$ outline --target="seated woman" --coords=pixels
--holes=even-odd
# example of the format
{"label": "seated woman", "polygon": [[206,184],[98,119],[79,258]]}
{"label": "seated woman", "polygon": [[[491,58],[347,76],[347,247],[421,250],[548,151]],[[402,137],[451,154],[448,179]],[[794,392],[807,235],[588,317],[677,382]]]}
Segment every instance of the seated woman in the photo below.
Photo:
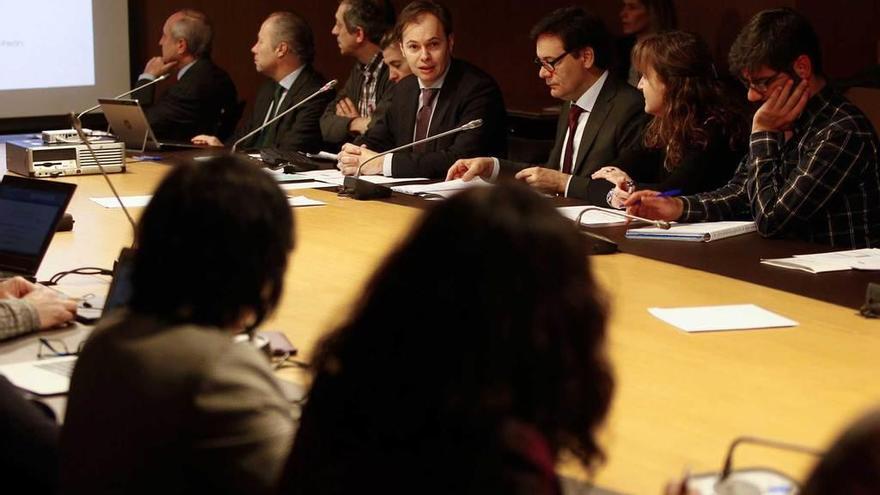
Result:
{"label": "seated woman", "polygon": [[592,175],[593,179],[605,178],[617,186],[609,192],[609,204],[618,208],[634,189],[646,188],[660,191],[679,190],[681,194],[691,194],[714,189],[723,185],[732,177],[738,164],[746,154],[747,123],[744,109],[728,93],[717,77],[708,47],[697,35],[680,31],[670,31],[643,39],[636,44],[632,54],[633,65],[643,74],[638,86],[645,95],[645,112],[655,116],[646,129],[643,149],[623,155],[616,165],[605,166]]}
{"label": "seated woman", "polygon": [[267,360],[253,345],[233,343],[233,335],[255,328],[275,307],[281,295],[287,259],[294,245],[292,213],[285,196],[270,175],[231,155],[178,165],[160,184],[139,223],[131,284],[133,292],[129,309],[105,317],[87,341],[73,373],[66,416],[61,435],[61,485],[65,493],[101,494],[108,493],[274,493],[290,444],[293,428],[292,410],[277,383]]}
{"label": "seated woman", "polygon": [[562,451],[571,454],[589,469],[603,456],[594,436],[608,410],[614,384],[604,349],[606,309],[587,262],[583,240],[572,223],[560,216],[548,202],[522,184],[467,190],[432,209],[372,278],[349,320],[322,340],[313,357],[314,377],[280,493],[487,494],[509,493],[558,494],[560,490],[554,467]]}

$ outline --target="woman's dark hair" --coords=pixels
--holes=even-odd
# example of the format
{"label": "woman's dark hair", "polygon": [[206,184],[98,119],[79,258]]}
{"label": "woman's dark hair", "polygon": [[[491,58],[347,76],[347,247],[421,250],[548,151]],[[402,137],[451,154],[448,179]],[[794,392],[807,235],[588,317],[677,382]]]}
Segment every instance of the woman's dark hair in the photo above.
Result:
{"label": "woman's dark hair", "polygon": [[834,495],[838,494],[865,495],[880,493],[880,410],[874,410],[864,416],[851,426],[837,439],[812,472],[800,493],[804,495]]}
{"label": "woman's dark hair", "polygon": [[738,35],[730,50],[728,58],[729,69],[735,77],[740,77],[743,70],[754,71],[765,65],[774,70],[791,73],[794,61],[801,55],[806,55],[811,59],[813,73],[823,74],[823,68],[820,43],[817,35],[812,26],[805,16],[789,8],[782,8],[762,11],[752,17]]}
{"label": "woman's dark hair", "polygon": [[709,145],[712,134],[707,126],[722,130],[729,141],[730,149],[738,149],[745,138],[747,121],[743,118],[744,111],[739,99],[734,98],[718,78],[708,46],[697,34],[680,31],[669,31],[644,38],[635,45],[632,54],[633,66],[644,75],[653,70],[665,87],[664,104],[661,113],[652,120],[645,132],[645,145],[650,148],[666,149],[666,167],[669,171],[677,166],[688,148],[706,149]]}
{"label": "woman's dark hair", "polygon": [[[394,251],[368,283],[349,320],[321,341],[311,361],[315,376],[292,453],[288,473],[290,485],[309,486],[319,471],[343,476],[345,461],[365,454],[369,459],[348,464],[360,466],[394,458],[431,469],[427,456],[448,464],[473,455],[474,437],[492,436],[506,418],[531,425],[544,436],[553,454],[568,450],[588,468],[603,457],[595,435],[609,408],[614,383],[604,349],[606,310],[602,296],[591,275],[583,241],[576,228],[540,196],[521,185],[500,186],[463,192],[429,211],[406,240]],[[447,472],[443,483],[462,479],[462,472]]]}
{"label": "woman's dark hair", "polygon": [[176,166],[160,184],[138,224],[137,245],[132,276],[133,290],[131,305],[133,311],[158,317],[174,323],[192,323],[226,328],[240,321],[245,309],[256,312],[257,324],[274,309],[281,295],[288,255],[294,246],[292,212],[287,200],[273,178],[253,165],[237,157],[224,155],[201,162],[187,161]]}
{"label": "woman's dark hair", "polygon": [[563,43],[564,49],[568,52],[578,51],[588,47],[592,48],[596,65],[601,68],[609,68],[612,56],[611,37],[603,21],[593,13],[581,7],[572,6],[558,9],[552,12],[540,20],[531,30],[530,36],[533,41],[544,35],[551,35],[559,37]]}

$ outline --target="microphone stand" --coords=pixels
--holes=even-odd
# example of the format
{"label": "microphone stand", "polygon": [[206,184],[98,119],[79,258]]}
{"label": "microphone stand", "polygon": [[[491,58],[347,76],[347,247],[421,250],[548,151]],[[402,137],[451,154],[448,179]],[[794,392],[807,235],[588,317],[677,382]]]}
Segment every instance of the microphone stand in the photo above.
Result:
{"label": "microphone stand", "polygon": [[389,187],[364,180],[360,178],[363,167],[372,161],[379,158],[417,145],[425,143],[450,135],[480,127],[483,123],[482,119],[476,119],[465,124],[457,128],[397,147],[387,151],[377,154],[366,160],[358,166],[355,176],[345,176],[343,183],[343,189],[341,194],[348,195],[357,200],[365,200],[386,198],[391,196],[392,191]]}
{"label": "microphone stand", "polygon": [[663,230],[667,230],[671,228],[670,222],[663,220],[652,220],[634,215],[630,215],[624,212],[612,210],[596,206],[587,206],[579,212],[576,221],[576,225],[581,226],[581,220],[586,213],[593,210],[598,210],[608,214],[619,216],[626,219],[633,220],[643,221]]}
{"label": "microphone stand", "polygon": [[[119,99],[126,96],[157,83],[169,77],[167,73],[158,77],[153,80],[139,86],[129,91],[123,93],[113,98],[114,99]],[[99,104],[89,108],[83,111],[76,115],[76,119],[81,119],[82,116],[95,110],[101,107],[100,102]]]}

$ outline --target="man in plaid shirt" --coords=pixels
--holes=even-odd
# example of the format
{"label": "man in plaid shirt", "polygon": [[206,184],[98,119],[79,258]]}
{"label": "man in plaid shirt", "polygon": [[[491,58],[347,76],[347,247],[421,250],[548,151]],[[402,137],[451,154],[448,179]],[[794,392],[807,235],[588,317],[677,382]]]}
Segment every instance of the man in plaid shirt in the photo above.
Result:
{"label": "man in plaid shirt", "polygon": [[730,69],[746,84],[749,102],[763,102],[753,118],[749,152],[728,184],[714,191],[685,197],[666,197],[655,191],[637,191],[625,203],[630,214],[651,218],[689,222],[753,219],[760,234],[767,237],[788,237],[845,248],[880,246],[880,171],[878,167],[878,140],[871,123],[861,111],[827,85],[824,75],[818,38],[810,24],[801,14],[789,9],[776,9],[762,12],[753,17],[738,36],[729,54]]}
{"label": "man in plaid shirt", "polygon": [[33,284],[20,277],[16,277],[0,281],[0,340],[6,339],[41,329],[48,329],[68,322],[73,319],[76,313],[76,302],[63,297],[59,293],[38,285]]}

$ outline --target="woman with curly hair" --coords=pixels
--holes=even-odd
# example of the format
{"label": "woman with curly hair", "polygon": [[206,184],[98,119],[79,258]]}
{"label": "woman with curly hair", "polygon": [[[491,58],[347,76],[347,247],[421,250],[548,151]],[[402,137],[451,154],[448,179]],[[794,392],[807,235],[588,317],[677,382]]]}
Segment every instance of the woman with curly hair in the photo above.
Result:
{"label": "woman with curly hair", "polygon": [[629,194],[640,187],[661,191],[678,190],[682,194],[691,194],[714,189],[723,185],[731,178],[739,162],[745,155],[745,140],[747,136],[746,110],[728,92],[717,76],[708,47],[696,34],[679,31],[670,31],[646,38],[638,42],[633,51],[632,62],[643,75],[637,86],[645,95],[645,112],[654,116],[647,128],[642,148],[621,156],[617,164],[603,167],[591,176],[595,179],[604,178],[617,186],[608,193],[609,205],[620,207]]}

